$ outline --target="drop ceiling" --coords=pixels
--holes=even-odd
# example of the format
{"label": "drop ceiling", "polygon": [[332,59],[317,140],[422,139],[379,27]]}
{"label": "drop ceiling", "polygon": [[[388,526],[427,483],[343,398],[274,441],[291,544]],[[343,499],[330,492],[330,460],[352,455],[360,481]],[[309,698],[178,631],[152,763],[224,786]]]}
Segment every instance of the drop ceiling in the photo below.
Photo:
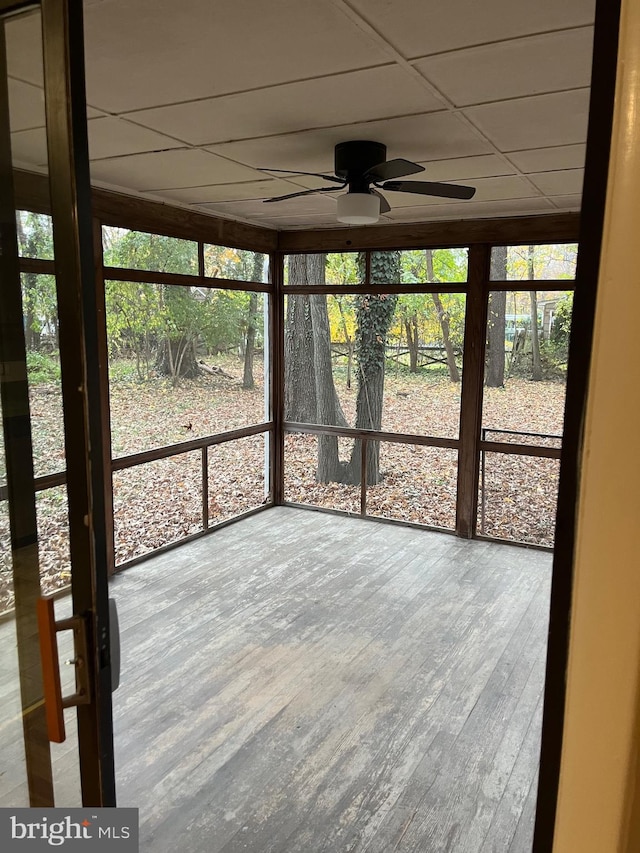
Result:
{"label": "drop ceiling", "polygon": [[[580,209],[589,96],[594,0],[447,0],[446,4],[412,0],[270,0],[85,0],[85,39],[89,138],[92,181],[94,185],[277,229],[337,227],[335,195],[311,196],[265,205],[262,199],[322,185],[316,178],[264,174],[257,167],[333,173],[333,145],[347,139],[369,139],[386,143],[389,158],[406,157],[425,166],[424,180],[463,182],[478,187],[473,201],[465,202],[388,192],[392,209],[381,221],[405,223],[576,211]],[[13,20],[7,27],[12,141],[15,165],[40,172],[47,167],[38,20],[31,16]]]}

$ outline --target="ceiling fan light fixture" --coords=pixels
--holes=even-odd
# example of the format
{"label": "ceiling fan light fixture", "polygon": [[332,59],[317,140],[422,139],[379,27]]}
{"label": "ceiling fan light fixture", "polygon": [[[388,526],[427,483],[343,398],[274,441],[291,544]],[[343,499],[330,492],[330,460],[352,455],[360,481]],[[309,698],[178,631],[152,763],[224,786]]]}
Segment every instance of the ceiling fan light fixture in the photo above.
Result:
{"label": "ceiling fan light fixture", "polygon": [[351,192],[338,197],[337,202],[337,219],[340,223],[355,225],[361,225],[372,224],[378,221],[380,214],[380,197],[369,193],[361,193]]}

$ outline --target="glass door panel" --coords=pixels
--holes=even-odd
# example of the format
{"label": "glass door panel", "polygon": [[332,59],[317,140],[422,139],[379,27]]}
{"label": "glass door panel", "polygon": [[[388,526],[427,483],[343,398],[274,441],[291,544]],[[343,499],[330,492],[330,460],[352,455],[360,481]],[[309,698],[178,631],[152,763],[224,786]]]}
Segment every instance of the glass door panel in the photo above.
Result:
{"label": "glass door panel", "polygon": [[[77,2],[43,2],[37,5],[0,2],[0,217],[1,221],[0,360],[3,442],[0,465],[0,677],[3,687],[0,705],[0,734],[3,763],[0,772],[0,806],[114,805],[106,545],[100,408],[95,402],[97,360],[90,346],[96,335],[85,104],[80,80],[83,74],[82,16]],[[47,636],[37,618],[44,597],[53,622]],[[48,636],[49,668],[41,651],[41,637]],[[63,710],[61,699],[75,693],[78,698]],[[75,633],[58,624],[73,616]],[[64,723],[64,738],[51,722]]]}

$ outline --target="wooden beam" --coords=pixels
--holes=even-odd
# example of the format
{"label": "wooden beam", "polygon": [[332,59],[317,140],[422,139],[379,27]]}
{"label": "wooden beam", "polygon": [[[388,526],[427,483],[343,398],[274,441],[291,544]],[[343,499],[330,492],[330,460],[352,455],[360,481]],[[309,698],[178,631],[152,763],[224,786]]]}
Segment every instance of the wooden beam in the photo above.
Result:
{"label": "wooden beam", "polygon": [[562,449],[558,495],[542,732],[535,826],[532,853],[545,853],[553,848],[564,732],[567,675],[575,557],[578,541],[576,504],[579,498],[583,462],[585,420],[591,368],[591,354],[606,206],[613,117],[616,95],[617,70],[621,59],[618,55],[621,5],[620,0],[596,0],[589,116],[582,206],[584,213],[580,231],[572,325],[577,334],[571,334],[569,350]]}
{"label": "wooden beam", "polygon": [[[101,220],[103,224],[161,234],[168,236],[266,253],[275,250],[277,245],[277,232],[266,228],[226,219],[146,199],[113,192],[93,187],[92,192],[92,207],[94,216]],[[48,180],[46,175],[15,169],[14,176],[17,207],[43,213],[50,213],[50,205]]]}
{"label": "wooden beam", "polygon": [[528,245],[544,242],[574,242],[578,239],[579,213],[556,214],[494,219],[464,220],[441,222],[410,223],[352,228],[341,228],[310,231],[278,231],[278,249],[285,253],[334,251],[339,252],[369,249],[420,248],[473,245],[478,243],[511,244],[524,243]]}
{"label": "wooden beam", "polygon": [[274,252],[270,260],[271,277],[275,291],[270,299],[271,313],[270,318],[271,354],[271,414],[274,424],[274,429],[271,435],[271,491],[274,504],[279,505],[284,503],[284,482],[285,478],[284,461],[284,430],[285,366],[284,343],[285,305],[283,284],[284,274],[283,258],[282,254]]}
{"label": "wooden beam", "polygon": [[457,534],[468,539],[474,535],[478,496],[478,485],[485,354],[488,294],[487,287],[489,276],[491,250],[488,245],[471,246],[469,254],[469,289],[466,306],[460,425],[460,445],[458,465],[457,517],[456,526]]}
{"label": "wooden beam", "polygon": [[[96,351],[98,359],[99,393],[101,404],[100,410],[103,439],[101,449],[101,463],[105,471],[110,471],[112,457],[110,392],[109,385],[109,366],[107,328],[107,316],[105,286],[105,279],[103,273],[103,256],[102,229],[100,221],[94,218],[93,224],[95,288],[96,322],[95,328],[96,342]],[[114,574],[115,564],[114,514],[112,476],[105,476],[102,484],[105,518],[105,539],[107,570],[109,575]]]}
{"label": "wooden beam", "polygon": [[271,284],[232,279],[207,277],[198,275],[187,274],[104,266],[103,271],[105,280],[110,281],[137,282],[155,284],[164,284],[189,287],[190,286],[204,288],[226,290],[261,292],[265,293],[274,289]]}
{"label": "wooden beam", "polygon": [[[329,425],[306,424],[289,421],[285,421],[283,425],[284,432],[293,434],[297,433],[323,435],[329,435],[364,440],[369,440],[412,445],[436,447],[448,449],[458,449],[460,442],[457,438],[437,437],[424,435],[345,427]],[[506,445],[511,448],[517,445]],[[530,447],[535,451],[536,447]],[[534,452],[530,455],[538,455]]]}
{"label": "wooden beam", "polygon": [[101,219],[103,224],[162,234],[191,240],[266,253],[274,250],[277,243],[277,231],[232,220],[227,220],[195,211],[145,199],[93,188],[93,203],[94,215]]}

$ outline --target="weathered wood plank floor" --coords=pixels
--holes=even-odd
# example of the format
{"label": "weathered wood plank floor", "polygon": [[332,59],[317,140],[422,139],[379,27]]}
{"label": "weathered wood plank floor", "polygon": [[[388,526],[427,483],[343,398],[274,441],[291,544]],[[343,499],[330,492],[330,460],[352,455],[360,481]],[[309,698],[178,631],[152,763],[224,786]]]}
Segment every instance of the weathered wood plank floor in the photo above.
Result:
{"label": "weathered wood plank floor", "polygon": [[289,508],[278,507],[139,565],[116,578],[111,586],[120,608],[123,652],[122,686],[114,697],[119,804],[140,808],[141,850],[151,853],[308,853],[353,851],[414,853],[530,853],[534,813],[551,559],[549,554]]}
{"label": "weathered wood plank floor", "polygon": [[121,804],[140,806],[143,851],[293,853],[297,851],[455,851],[459,853],[530,853],[543,677],[550,556],[537,552],[282,507],[266,512],[135,568],[116,580],[113,589],[121,610],[125,664],[122,689],[115,696],[117,761]]}

